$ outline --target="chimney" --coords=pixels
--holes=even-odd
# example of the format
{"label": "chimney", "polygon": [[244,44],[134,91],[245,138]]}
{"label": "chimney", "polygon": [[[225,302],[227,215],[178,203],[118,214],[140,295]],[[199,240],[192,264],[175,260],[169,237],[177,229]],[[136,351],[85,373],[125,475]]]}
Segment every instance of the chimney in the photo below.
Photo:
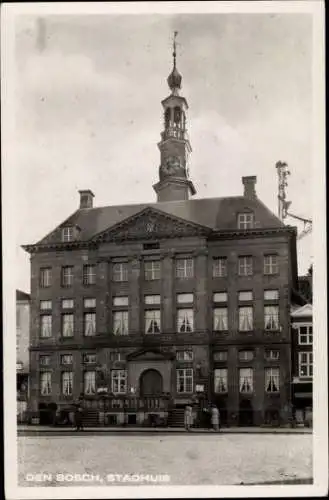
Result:
{"label": "chimney", "polygon": [[255,185],[257,181],[257,177],[255,176],[244,176],[246,177],[242,177],[242,182],[244,186],[244,197],[251,199],[255,199],[257,197],[255,187]]}
{"label": "chimney", "polygon": [[79,191],[80,195],[80,209],[86,209],[93,208],[93,201],[94,195],[92,191],[90,190],[81,190]]}

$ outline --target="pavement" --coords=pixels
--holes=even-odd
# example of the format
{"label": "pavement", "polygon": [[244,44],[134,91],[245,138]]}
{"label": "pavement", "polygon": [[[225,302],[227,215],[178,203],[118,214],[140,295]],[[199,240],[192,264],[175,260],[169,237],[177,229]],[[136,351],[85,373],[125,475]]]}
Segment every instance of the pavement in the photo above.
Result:
{"label": "pavement", "polygon": [[288,434],[264,432],[239,434],[227,432],[219,433],[210,432],[196,433],[192,438],[190,433],[182,433],[180,429],[163,434],[157,431],[150,433],[114,432],[110,435],[101,431],[94,434],[87,432],[52,434],[19,435],[17,442],[19,485],[32,487],[49,486],[111,486],[120,485],[131,486],[133,477],[141,475],[143,480],[135,482],[133,486],[145,485],[156,477],[158,485],[212,485],[311,484],[313,472],[312,459],[313,439],[311,433],[297,434],[293,431]]}
{"label": "pavement", "polygon": [[[121,427],[85,427],[83,431],[75,431],[73,427],[26,425],[18,425],[17,430],[18,435],[27,436],[32,435],[65,435],[81,433],[91,435],[95,435],[99,434],[103,435],[124,434],[132,435],[157,434],[182,434],[186,435],[187,431],[181,427],[177,428],[171,427],[160,427],[156,428],[131,426]],[[252,427],[225,427],[220,429],[220,434],[312,434],[312,429],[304,427],[290,428]],[[189,434],[205,435],[213,435],[215,431],[211,429],[196,428],[192,428]]]}

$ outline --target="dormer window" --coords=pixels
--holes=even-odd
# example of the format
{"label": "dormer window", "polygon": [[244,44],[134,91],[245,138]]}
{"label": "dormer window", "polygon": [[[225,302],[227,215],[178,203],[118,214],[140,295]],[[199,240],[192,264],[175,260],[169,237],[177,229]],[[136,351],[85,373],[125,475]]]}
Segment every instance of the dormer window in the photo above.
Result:
{"label": "dormer window", "polygon": [[74,228],[73,226],[70,226],[62,228],[62,241],[64,242],[68,242],[73,241],[74,237]]}
{"label": "dormer window", "polygon": [[238,229],[250,229],[254,227],[254,214],[251,212],[248,212],[244,213],[239,213],[238,216]]}

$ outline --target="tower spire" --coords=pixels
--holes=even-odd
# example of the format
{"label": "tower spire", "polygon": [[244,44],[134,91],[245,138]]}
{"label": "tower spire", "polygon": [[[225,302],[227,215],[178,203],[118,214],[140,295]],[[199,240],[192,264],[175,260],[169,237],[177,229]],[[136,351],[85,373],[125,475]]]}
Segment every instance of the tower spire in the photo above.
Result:
{"label": "tower spire", "polygon": [[182,77],[178,71],[176,65],[176,58],[177,54],[176,49],[176,38],[178,34],[178,31],[174,31],[173,44],[173,69],[169,76],[167,80],[169,88],[170,88],[173,94],[178,95],[179,91],[181,87]]}
{"label": "tower spire", "polygon": [[176,67],[176,38],[178,34],[178,31],[174,31],[173,44],[173,64],[174,70]]}

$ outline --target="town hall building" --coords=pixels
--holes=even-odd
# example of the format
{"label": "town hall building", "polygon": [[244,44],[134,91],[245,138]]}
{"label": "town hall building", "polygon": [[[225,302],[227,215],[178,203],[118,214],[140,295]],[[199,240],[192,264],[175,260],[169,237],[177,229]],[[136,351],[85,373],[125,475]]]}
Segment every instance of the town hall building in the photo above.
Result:
{"label": "town hall building", "polygon": [[47,409],[59,410],[81,401],[90,423],[146,425],[155,416],[166,425],[181,425],[183,408],[190,402],[197,409],[212,403],[218,405],[224,425],[259,425],[274,419],[286,424],[291,413],[291,344],[290,313],[293,291],[297,286],[296,229],[286,225],[258,199],[255,176],[242,177],[241,196],[196,199],[196,187],[189,175],[188,163],[191,147],[188,137],[186,119],[189,104],[181,94],[182,78],[177,69],[175,50],[173,69],[168,78],[170,93],[163,101],[164,124],[159,145],[160,161],[158,182],[153,186],[157,198],[154,203],[98,207],[90,190],[81,190],[78,209],[40,241],[23,247],[31,255],[30,411],[35,413]]}

